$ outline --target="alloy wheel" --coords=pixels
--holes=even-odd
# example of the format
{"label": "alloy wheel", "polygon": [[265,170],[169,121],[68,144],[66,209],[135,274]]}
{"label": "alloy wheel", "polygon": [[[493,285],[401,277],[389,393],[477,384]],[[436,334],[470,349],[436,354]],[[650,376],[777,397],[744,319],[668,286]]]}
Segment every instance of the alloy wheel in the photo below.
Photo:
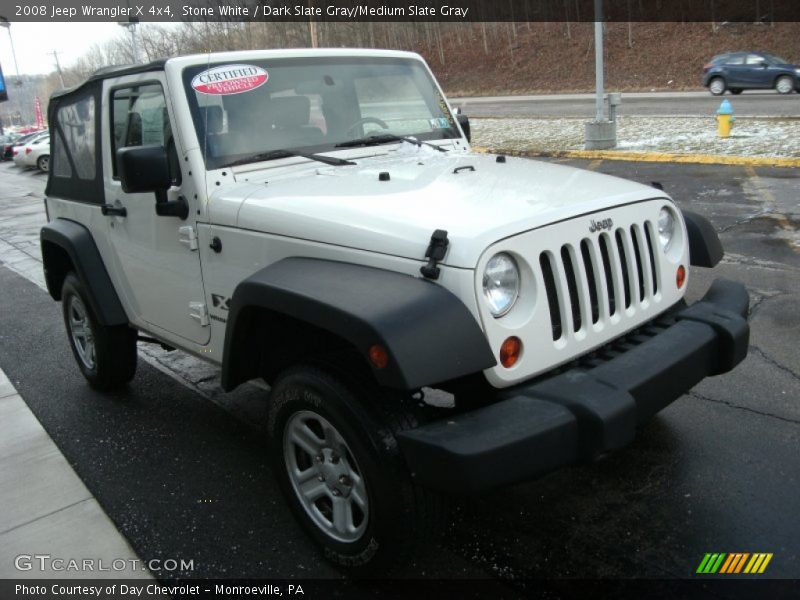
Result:
{"label": "alloy wheel", "polygon": [[95,340],[88,314],[86,309],[81,299],[77,295],[72,295],[69,300],[68,307],[68,321],[72,342],[81,361],[86,368],[90,370],[94,369],[96,365],[95,348]]}
{"label": "alloy wheel", "polygon": [[295,413],[289,418],[284,429],[283,444],[284,460],[291,484],[300,503],[311,520],[324,534],[339,542],[351,543],[357,541],[365,532],[369,516],[369,500],[363,475],[347,443],[341,434],[327,419],[312,411],[304,410]]}

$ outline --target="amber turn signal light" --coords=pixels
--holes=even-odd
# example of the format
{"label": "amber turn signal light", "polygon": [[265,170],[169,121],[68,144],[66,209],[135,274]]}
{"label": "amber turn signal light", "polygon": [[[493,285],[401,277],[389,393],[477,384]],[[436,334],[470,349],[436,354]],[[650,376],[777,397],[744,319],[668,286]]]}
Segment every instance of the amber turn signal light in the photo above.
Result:
{"label": "amber turn signal light", "polygon": [[686,278],[686,271],[684,266],[680,265],[677,270],[676,277],[676,284],[678,289],[682,288],[685,282]]}
{"label": "amber turn signal light", "polygon": [[377,344],[373,344],[369,349],[368,353],[370,361],[376,369],[384,369],[388,364],[389,358],[388,353],[385,348]]}
{"label": "amber turn signal light", "polygon": [[518,361],[522,348],[522,341],[517,337],[513,336],[506,339],[502,344],[500,348],[500,363],[506,368],[511,368]]}

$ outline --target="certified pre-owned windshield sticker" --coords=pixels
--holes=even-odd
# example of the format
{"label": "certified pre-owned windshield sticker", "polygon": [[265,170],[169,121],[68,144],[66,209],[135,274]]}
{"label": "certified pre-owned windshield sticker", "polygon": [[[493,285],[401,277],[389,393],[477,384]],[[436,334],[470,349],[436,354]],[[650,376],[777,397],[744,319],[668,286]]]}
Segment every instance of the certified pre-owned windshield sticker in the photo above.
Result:
{"label": "certified pre-owned windshield sticker", "polygon": [[193,89],[200,93],[214,95],[226,95],[242,93],[256,89],[267,82],[269,76],[267,71],[257,66],[240,64],[233,64],[216,67],[203,71],[193,78],[191,84]]}

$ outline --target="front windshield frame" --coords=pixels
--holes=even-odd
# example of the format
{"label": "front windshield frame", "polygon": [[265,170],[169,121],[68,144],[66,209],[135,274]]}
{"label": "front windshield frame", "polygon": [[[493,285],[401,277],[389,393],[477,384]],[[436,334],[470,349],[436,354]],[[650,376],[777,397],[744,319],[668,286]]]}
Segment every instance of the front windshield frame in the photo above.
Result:
{"label": "front windshield frame", "polygon": [[[182,71],[182,81],[194,127],[207,170],[223,168],[235,163],[243,164],[252,155],[254,162],[277,159],[255,158],[259,155],[279,149],[265,146],[261,151],[249,151],[238,153],[230,153],[217,156],[208,151],[208,141],[205,134],[206,129],[197,92],[192,87],[192,79],[201,72],[235,63],[253,65],[266,69],[274,69],[278,67],[333,66],[381,66],[410,67],[418,70],[414,76],[423,78],[429,87],[430,98],[423,97],[426,107],[446,120],[446,127],[410,132],[397,132],[381,129],[372,133],[390,133],[405,137],[413,137],[421,141],[450,140],[460,139],[462,135],[454,114],[451,110],[440,88],[422,60],[398,57],[338,55],[340,56],[284,57],[276,58],[266,57],[197,63],[185,67]],[[296,151],[308,154],[353,150],[336,146],[341,142],[363,137],[361,133],[342,139],[331,139],[324,142],[289,146],[278,148],[289,152]]]}

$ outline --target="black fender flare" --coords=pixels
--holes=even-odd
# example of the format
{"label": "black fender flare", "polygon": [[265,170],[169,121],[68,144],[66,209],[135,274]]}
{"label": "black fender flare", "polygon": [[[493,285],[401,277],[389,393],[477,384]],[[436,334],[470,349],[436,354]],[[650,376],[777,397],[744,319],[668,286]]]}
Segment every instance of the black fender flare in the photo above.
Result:
{"label": "black fender flare", "polygon": [[110,278],[91,233],[87,228],[77,222],[58,217],[41,228],[40,239],[46,284],[51,297],[57,301],[61,300],[61,285],[65,275],[64,266],[60,264],[54,252],[54,247],[63,250],[69,258],[88,295],[88,300],[101,325],[108,326],[127,325],[129,321]]}
{"label": "black fender flare", "polygon": [[[257,272],[238,284],[231,299],[224,346],[221,384],[227,392],[247,380],[260,376],[253,357],[248,356],[247,336],[251,333],[247,315],[250,309],[262,309],[303,322],[326,331],[349,343],[363,356],[380,385],[396,389],[411,390],[475,373],[494,366],[496,361],[479,324],[463,303],[452,293],[438,284],[408,275],[377,268],[319,259],[293,257],[281,260]],[[369,360],[369,348],[377,343],[387,350],[389,357],[387,366],[378,370]],[[265,343],[281,343],[275,339]]]}
{"label": "black fender flare", "polygon": [[694,266],[707,267],[714,267],[722,259],[724,252],[721,242],[713,226],[708,219],[694,212],[682,210],[688,236],[690,256],[690,264]]}

